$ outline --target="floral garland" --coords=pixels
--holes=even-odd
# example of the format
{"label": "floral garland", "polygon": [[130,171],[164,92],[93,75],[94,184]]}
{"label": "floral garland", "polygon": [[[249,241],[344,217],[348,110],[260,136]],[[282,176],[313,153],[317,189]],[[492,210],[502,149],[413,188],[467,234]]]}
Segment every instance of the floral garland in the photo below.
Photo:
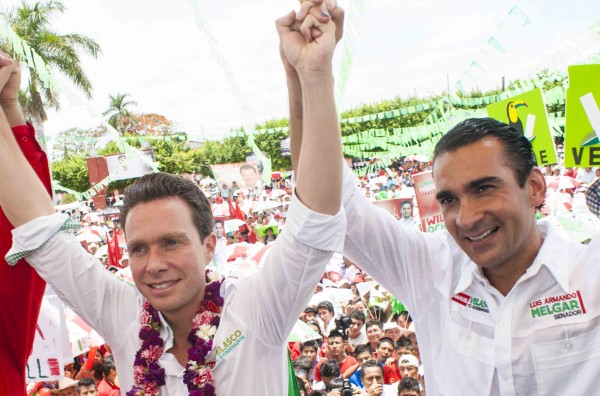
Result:
{"label": "floral garland", "polygon": [[[217,272],[206,270],[207,283],[200,310],[193,319],[192,329],[188,337],[192,347],[188,349],[188,359],[184,375],[184,382],[187,386],[190,396],[215,396],[215,385],[212,370],[216,362],[205,360],[212,348],[214,336],[220,321],[221,310],[224,301],[220,294],[222,280]],[[159,332],[161,325],[158,311],[146,300],[140,319],[140,328],[139,337],[142,343],[141,347],[136,354],[134,364],[134,376],[135,384],[130,391],[125,394],[129,396],[159,396],[159,388],[165,384],[165,373],[158,363],[159,358],[163,355],[164,343]]]}

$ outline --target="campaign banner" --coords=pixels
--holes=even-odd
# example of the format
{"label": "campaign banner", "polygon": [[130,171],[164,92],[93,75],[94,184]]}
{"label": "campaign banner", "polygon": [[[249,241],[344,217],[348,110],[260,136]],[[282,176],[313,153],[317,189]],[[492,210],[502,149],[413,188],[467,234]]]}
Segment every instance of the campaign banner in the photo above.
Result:
{"label": "campaign banner", "polygon": [[586,65],[569,66],[568,70],[569,76],[569,85],[566,96],[566,115],[564,161],[566,167],[576,166],[581,167],[589,167],[600,166],[600,64]]}
{"label": "campaign banner", "polygon": [[152,149],[146,151],[139,151],[128,154],[121,153],[104,157],[106,161],[109,174],[112,180],[121,180],[134,178],[138,178],[153,171],[149,164],[154,162]]}
{"label": "campaign banner", "polygon": [[401,207],[404,202],[410,202],[411,206],[414,206],[413,199],[409,197],[407,198],[396,198],[384,200],[378,200],[371,203],[386,210],[392,214],[397,218],[401,218]]}
{"label": "campaign banner", "polygon": [[431,170],[413,175],[415,190],[415,194],[421,220],[421,229],[425,232],[434,232],[445,229],[445,226],[439,205],[435,197],[436,191]]}
{"label": "campaign banner", "polygon": [[496,119],[514,127],[516,130],[525,135],[532,144],[536,159],[539,166],[543,165],[554,164],[558,162],[549,124],[545,103],[541,88],[537,88],[532,90],[496,103],[491,104],[486,107],[489,117]]}
{"label": "campaign banner", "polygon": [[66,323],[64,315],[62,302],[54,295],[43,297],[40,312],[38,319],[32,352],[28,359],[26,369],[26,382],[39,381],[47,381],[58,380],[64,377],[64,358],[71,356],[65,348],[65,342],[68,346],[68,339]]}
{"label": "campaign banner", "polygon": [[253,162],[245,162],[237,163],[213,165],[210,166],[220,189],[224,184],[230,187],[232,187],[234,180],[239,188],[254,189],[261,189],[262,187],[259,170],[257,164]]}

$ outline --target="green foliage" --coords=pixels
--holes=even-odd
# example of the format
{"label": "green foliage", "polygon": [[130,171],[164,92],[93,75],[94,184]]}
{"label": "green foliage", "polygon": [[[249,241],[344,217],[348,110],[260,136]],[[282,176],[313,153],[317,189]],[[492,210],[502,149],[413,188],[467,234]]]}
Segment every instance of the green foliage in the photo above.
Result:
{"label": "green foliage", "polygon": [[[37,52],[46,64],[62,73],[90,98],[93,86],[81,67],[81,62],[78,52],[84,52],[95,58],[101,51],[99,46],[93,39],[77,34],[57,34],[49,24],[52,17],[65,11],[65,8],[61,1],[55,0],[33,2],[32,3],[24,2],[16,8],[0,15],[4,22],[11,26],[15,33]],[[59,108],[57,92],[52,89],[45,87],[34,69],[29,78],[24,109],[26,116],[39,120],[45,120],[45,113],[44,109],[47,105],[55,109]]]}
{"label": "green foliage", "polygon": [[86,160],[81,157],[73,157],[69,158],[64,158],[61,160],[53,162],[51,166],[54,179],[61,185],[76,191],[81,192],[86,191],[89,187],[89,180]]}
{"label": "green foliage", "polygon": [[64,194],[62,198],[61,204],[67,204],[72,203],[77,201],[77,198],[72,194]]}

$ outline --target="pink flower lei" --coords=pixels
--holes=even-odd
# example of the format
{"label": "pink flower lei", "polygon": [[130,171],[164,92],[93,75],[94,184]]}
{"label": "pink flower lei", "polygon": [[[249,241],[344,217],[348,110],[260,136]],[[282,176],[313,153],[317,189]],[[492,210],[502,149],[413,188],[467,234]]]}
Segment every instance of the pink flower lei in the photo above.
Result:
{"label": "pink flower lei", "polygon": [[[215,396],[215,385],[212,370],[216,362],[205,360],[212,348],[214,336],[219,324],[223,299],[220,295],[220,289],[222,281],[215,273],[208,270],[206,272],[207,283],[200,310],[193,319],[193,324],[188,339],[192,346],[188,351],[188,359],[184,375],[184,382],[187,386],[190,396]],[[159,388],[165,384],[165,376],[164,369],[159,365],[158,360],[163,354],[163,342],[159,332],[161,324],[158,312],[147,300],[140,318],[140,329],[139,336],[142,345],[136,354],[134,364],[134,378],[135,384],[126,396],[142,396],[159,395]]]}

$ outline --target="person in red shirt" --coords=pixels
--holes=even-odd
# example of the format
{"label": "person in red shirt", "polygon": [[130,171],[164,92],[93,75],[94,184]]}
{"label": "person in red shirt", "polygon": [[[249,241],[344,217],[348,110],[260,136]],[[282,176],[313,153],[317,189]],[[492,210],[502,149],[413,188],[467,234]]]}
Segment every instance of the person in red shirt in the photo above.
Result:
{"label": "person in red shirt", "polygon": [[384,337],[379,340],[377,347],[377,362],[383,367],[384,377],[384,384],[392,384],[399,381],[402,378],[400,373],[396,364],[396,360],[393,356],[395,349],[395,342],[390,338]]}
{"label": "person in red shirt", "polygon": [[[332,360],[335,360],[339,364],[340,368],[340,373],[344,373],[347,369],[353,366],[357,363],[355,358],[350,356],[346,355],[344,346],[344,342],[342,334],[335,330],[332,330],[327,339],[328,343],[328,349]],[[321,381],[320,366],[328,359],[322,359],[317,366],[315,372],[315,381]]]}
{"label": "person in red shirt", "polygon": [[115,383],[117,375],[113,356],[108,356],[104,358],[103,365],[103,380],[97,385],[98,396],[121,396],[120,389]]}
{"label": "person in red shirt", "polygon": [[[0,388],[0,395],[25,396],[26,368],[27,360],[33,346],[37,321],[46,284],[30,265],[9,266],[4,258],[12,244],[12,226],[0,208],[0,299],[3,303],[0,312]],[[51,190],[50,174],[46,155],[36,140],[34,128],[30,123],[26,123],[18,103],[18,94],[21,81],[20,67],[16,67],[9,75],[3,77],[8,79],[0,90],[0,107],[10,126],[21,151],[50,194]],[[3,65],[11,59],[1,54],[0,64]]]}

